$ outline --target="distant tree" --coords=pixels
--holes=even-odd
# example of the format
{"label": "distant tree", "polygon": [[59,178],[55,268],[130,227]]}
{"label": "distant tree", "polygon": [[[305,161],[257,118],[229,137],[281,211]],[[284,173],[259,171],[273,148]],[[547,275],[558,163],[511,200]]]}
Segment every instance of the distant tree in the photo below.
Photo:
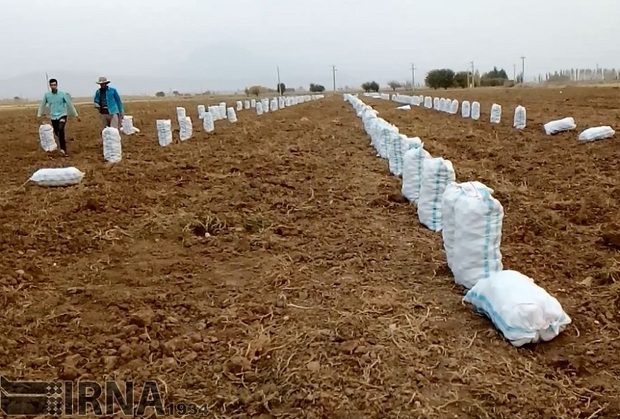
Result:
{"label": "distant tree", "polygon": [[280,83],[277,85],[277,89],[276,89],[279,94],[282,95],[286,92],[286,85],[284,83]]}
{"label": "distant tree", "polygon": [[260,86],[253,86],[249,88],[249,92],[250,94],[255,96],[259,96],[261,92],[261,90]]}
{"label": "distant tree", "polygon": [[454,78],[454,82],[456,87],[466,88],[467,86],[468,80],[471,80],[471,73],[466,71],[462,71],[455,74]]}
{"label": "distant tree", "polygon": [[175,96],[179,96],[180,94],[181,93],[177,90],[175,90],[171,93]]}
{"label": "distant tree", "polygon": [[402,84],[399,82],[395,80],[392,80],[388,82],[388,86],[394,91],[399,88],[402,87]]}
{"label": "distant tree", "polygon": [[18,96],[16,96],[12,99],[15,101],[19,101],[22,99]]}
{"label": "distant tree", "polygon": [[309,91],[312,92],[318,93],[326,91],[324,86],[319,84],[311,83],[309,87]]}
{"label": "distant tree", "polygon": [[158,97],[165,97],[165,93],[162,91],[158,91],[160,92],[156,92],[155,96]]}
{"label": "distant tree", "polygon": [[453,70],[449,69],[434,69],[427,74],[425,78],[425,82],[428,87],[435,89],[442,88],[446,89],[454,86],[455,82],[455,74]]}
{"label": "distant tree", "polygon": [[366,82],[361,85],[361,88],[367,93],[371,91],[371,86],[370,88],[371,83],[370,82]]}
{"label": "distant tree", "polygon": [[379,92],[380,88],[379,84],[377,82],[373,81],[369,83],[370,91],[375,92]]}
{"label": "distant tree", "polygon": [[247,87],[246,86],[244,91],[245,95],[249,97],[250,95],[250,89]]}
{"label": "distant tree", "polygon": [[483,74],[480,79],[480,86],[503,86],[506,80],[508,80],[508,76],[505,70],[494,67],[493,70]]}

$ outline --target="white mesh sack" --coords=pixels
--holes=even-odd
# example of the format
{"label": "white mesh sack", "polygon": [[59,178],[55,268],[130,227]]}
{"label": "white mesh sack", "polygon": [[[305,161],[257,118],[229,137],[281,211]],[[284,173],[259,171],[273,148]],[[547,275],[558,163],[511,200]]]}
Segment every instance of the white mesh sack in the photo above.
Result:
{"label": "white mesh sack", "polygon": [[402,175],[402,140],[405,136],[394,132],[393,131],[387,139],[388,151],[388,163],[390,172],[395,176],[399,176]]}
{"label": "white mesh sack", "polygon": [[203,115],[205,112],[205,105],[198,105],[197,108],[198,115],[199,119],[203,119]]}
{"label": "white mesh sack", "polygon": [[535,283],[533,279],[516,271],[506,270],[492,274],[489,278],[480,281],[464,296],[463,301],[473,305],[475,311],[489,318],[494,325],[513,346],[518,347],[526,344],[552,340],[556,337],[572,322],[570,318],[564,311],[559,301]]}
{"label": "white mesh sack", "polygon": [[576,128],[575,120],[571,117],[567,117],[562,119],[549,122],[544,125],[544,129],[547,135],[551,135],[566,131],[572,130]]}
{"label": "white mesh sack", "polygon": [[172,134],[172,127],[171,120],[167,119],[168,120],[156,120],[156,124],[158,136],[158,141],[161,147],[165,147],[171,144],[173,139]]}
{"label": "white mesh sack", "polygon": [[515,108],[513,127],[517,129],[524,129],[526,126],[526,108],[520,105]]}
{"label": "white mesh sack", "polygon": [[461,110],[461,114],[463,118],[468,118],[470,117],[471,109],[470,102],[468,101],[463,101],[462,103]]}
{"label": "white mesh sack", "polygon": [[232,123],[236,123],[237,121],[237,117],[234,108],[230,107],[227,110],[227,115],[228,121]]}
{"label": "white mesh sack", "polygon": [[237,101],[236,104],[236,110],[239,111],[243,110],[243,102],[241,101]]}
{"label": "white mesh sack", "polygon": [[439,106],[438,110],[442,112],[444,112],[446,108],[446,100],[445,98],[441,98],[439,101]]}
{"label": "white mesh sack", "polygon": [[383,120],[381,120],[382,122],[379,129],[378,142],[378,153],[380,157],[385,159],[389,159],[389,151],[390,149],[389,142],[393,134],[398,134],[398,128],[390,124]]}
{"label": "white mesh sack", "polygon": [[422,141],[419,137],[415,137],[411,138],[401,134],[402,138],[401,144],[402,148],[402,153],[404,157],[404,153],[405,153],[411,149],[412,149],[424,146]]}
{"label": "white mesh sack", "polygon": [[179,121],[180,129],[180,131],[179,136],[181,141],[185,141],[189,139],[193,136],[193,127],[192,122],[190,117],[185,117],[185,118]]}
{"label": "white mesh sack", "polygon": [[450,182],[446,187],[442,196],[442,237],[443,245],[446,255],[446,260],[449,268],[452,269],[452,261],[454,244],[455,224],[455,219],[454,215],[455,209],[455,202],[461,192],[461,184],[454,182]]}
{"label": "white mesh sack", "polygon": [[176,108],[177,118],[179,121],[186,117],[186,109],[183,107],[178,107]]}
{"label": "white mesh sack", "polygon": [[602,126],[596,127],[589,128],[581,132],[578,138],[579,142],[589,142],[594,141],[611,138],[615,135],[615,131],[609,126]]}
{"label": "white mesh sack", "polygon": [[271,102],[270,107],[270,111],[277,111],[278,109],[278,103],[276,99],[272,99]]}
{"label": "white mesh sack", "polygon": [[[503,270],[501,250],[502,226],[504,214],[503,208],[500,202],[492,196],[493,191],[485,185],[478,182],[468,182],[462,184],[459,192],[454,201],[449,203],[453,205],[452,217],[450,221],[454,225],[453,245],[449,263],[456,283],[470,290],[478,281],[488,278],[492,273]],[[449,213],[444,219],[451,218]]]}
{"label": "white mesh sack", "polygon": [[263,104],[261,102],[257,102],[259,103],[256,103],[256,109],[257,115],[262,115],[263,113]]}
{"label": "white mesh sack", "polygon": [[433,231],[438,232],[442,230],[442,197],[446,187],[450,183],[455,181],[455,173],[451,162],[442,158],[423,159],[422,180],[419,194],[418,205],[418,215],[420,223],[424,225]]}
{"label": "white mesh sack", "polygon": [[502,110],[501,105],[497,104],[494,103],[491,108],[490,118],[490,122],[493,124],[499,124],[501,120]]}
{"label": "white mesh sack", "polygon": [[480,111],[481,113],[480,103],[476,101],[472,103],[471,110],[471,119],[475,120],[479,120],[481,115]]}
{"label": "white mesh sack", "polygon": [[122,153],[121,136],[119,130],[113,127],[106,127],[102,132],[103,151],[103,155],[105,160],[111,163],[116,163],[122,161]]}
{"label": "white mesh sack", "polygon": [[250,102],[249,100],[245,100],[244,103],[244,109],[246,110],[250,109],[251,105],[250,107]]}
{"label": "white mesh sack", "polygon": [[121,132],[126,135],[132,135],[141,131],[133,125],[133,116],[128,115],[124,115],[121,121]]}
{"label": "white mesh sack", "polygon": [[39,128],[39,138],[41,147],[44,151],[49,152],[55,151],[57,148],[57,144],[54,137],[53,129],[52,125],[48,124],[42,124]]}
{"label": "white mesh sack", "polygon": [[433,102],[431,97],[427,96],[424,99],[424,107],[428,109],[431,109],[433,105]]}
{"label": "white mesh sack", "polygon": [[257,103],[256,99],[251,99],[250,102],[250,107],[252,108],[256,108]]}
{"label": "white mesh sack", "polygon": [[69,167],[65,168],[47,168],[38,170],[28,179],[40,186],[65,186],[74,185],[80,183],[85,174],[76,168],[74,167]]}
{"label": "white mesh sack", "polygon": [[419,147],[411,149],[405,152],[403,157],[402,194],[406,199],[412,203],[416,203],[418,201],[422,177],[423,160],[431,158],[430,153],[423,148],[423,144]]}
{"label": "white mesh sack", "polygon": [[213,118],[211,112],[205,112],[203,115],[203,128],[207,133],[212,132],[215,130],[215,126]]}
{"label": "white mesh sack", "polygon": [[454,115],[455,115],[458,113],[459,105],[459,101],[455,99],[451,102],[450,111],[450,113]]}
{"label": "white mesh sack", "polygon": [[433,109],[438,110],[440,109],[440,98],[435,97],[434,99],[433,97]]}

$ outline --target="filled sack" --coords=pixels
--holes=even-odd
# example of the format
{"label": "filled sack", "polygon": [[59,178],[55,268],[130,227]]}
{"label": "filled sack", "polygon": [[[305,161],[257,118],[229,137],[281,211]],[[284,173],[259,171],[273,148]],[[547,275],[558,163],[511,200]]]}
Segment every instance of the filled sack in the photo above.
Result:
{"label": "filled sack", "polygon": [[39,128],[39,134],[40,144],[42,149],[47,152],[54,152],[57,148],[57,144],[54,137],[53,127],[49,124],[42,124]]}
{"label": "filled sack", "polygon": [[571,321],[570,317],[566,314],[558,300],[550,295],[542,288],[535,284],[534,280],[516,271],[507,270],[493,273],[489,278],[479,281],[462,299],[473,306],[475,311],[488,317],[495,326],[513,346],[518,347],[531,343],[536,343],[540,341],[550,341],[561,333]]}
{"label": "filled sack", "polygon": [[37,170],[29,179],[29,181],[33,182],[40,186],[52,187],[59,186],[68,186],[80,183],[85,174],[76,168],[74,167],[69,167],[65,168],[46,168]]}
{"label": "filled sack", "polygon": [[455,173],[451,162],[442,158],[423,159],[422,177],[418,203],[418,215],[420,223],[424,225],[433,231],[438,232],[442,230],[442,197],[446,187],[450,183],[455,181]]}

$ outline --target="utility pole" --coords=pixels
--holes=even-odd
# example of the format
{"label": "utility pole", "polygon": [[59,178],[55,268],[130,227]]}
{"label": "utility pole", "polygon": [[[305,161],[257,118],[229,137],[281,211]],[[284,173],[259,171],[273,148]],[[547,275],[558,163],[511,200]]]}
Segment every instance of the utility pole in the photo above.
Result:
{"label": "utility pole", "polygon": [[283,94],[283,92],[281,90],[281,84],[280,73],[279,66],[277,66],[277,74],[278,84],[277,88],[280,96],[284,95]]}
{"label": "utility pole", "polygon": [[516,75],[516,64],[513,64],[513,81],[516,85],[517,82]]}
{"label": "utility pole", "polygon": [[525,67],[525,56],[521,56],[523,57],[520,57],[522,61],[522,67],[521,80],[521,84],[524,85],[525,83],[525,79],[524,75],[525,75],[524,71]]}
{"label": "utility pole", "polygon": [[475,77],[474,66],[474,62],[472,61],[470,62],[471,66],[472,82],[472,87],[475,87]]}
{"label": "utility pole", "polygon": [[411,64],[412,78],[412,90],[415,90],[415,71],[416,69],[413,63]]}
{"label": "utility pole", "polygon": [[335,65],[332,65],[333,84],[333,91],[336,92],[336,72],[337,70]]}

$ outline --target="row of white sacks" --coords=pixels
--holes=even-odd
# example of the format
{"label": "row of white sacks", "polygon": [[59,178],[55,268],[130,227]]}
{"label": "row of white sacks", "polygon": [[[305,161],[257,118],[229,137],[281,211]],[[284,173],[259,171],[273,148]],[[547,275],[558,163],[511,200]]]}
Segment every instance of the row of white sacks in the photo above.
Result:
{"label": "row of white sacks", "polygon": [[[131,135],[141,131],[133,126],[133,118],[127,114],[122,121],[121,130],[110,127],[103,129],[102,134],[104,159],[110,163],[119,163],[122,159],[122,144],[121,133]],[[68,186],[80,183],[85,174],[75,167],[49,168],[37,170],[28,180],[41,186]],[[322,99],[325,95],[301,95],[258,100],[237,101],[237,110],[255,108],[257,113],[261,115],[266,112],[274,111],[307,102]],[[203,126],[206,132],[211,132],[215,130],[214,121],[226,119],[232,123],[238,122],[234,107],[226,107],[226,102],[206,108],[203,104],[198,106],[198,116],[203,122]],[[180,127],[179,134],[181,141],[185,141],[193,137],[193,127],[191,119],[186,113],[185,107],[176,107],[177,119]],[[40,145],[47,153],[56,150],[57,146],[51,125],[45,124],[39,128]],[[172,125],[171,120],[156,120],[158,138],[160,146],[168,146],[172,141]]]}
{"label": "row of white sacks", "polygon": [[457,183],[455,172],[451,162],[440,157],[432,158],[419,137],[410,138],[400,133],[397,127],[380,118],[377,111],[363,102],[356,96],[345,94],[343,99],[352,105],[360,118],[378,156],[388,160],[390,172],[396,176],[402,176],[402,194],[412,203],[416,205],[420,222],[435,232],[441,232],[447,261],[456,282],[467,290],[463,300],[473,305],[476,311],[487,316],[511,344],[518,347],[528,343],[551,340],[559,334],[571,321],[557,300],[540,287],[530,278],[518,272],[504,269],[500,247],[504,212],[501,203],[492,196],[493,190],[478,181]]}
{"label": "row of white sacks", "polygon": [[[375,94],[369,93],[365,96],[387,100],[391,100],[395,102],[405,104],[398,109],[408,110],[413,106],[420,106],[446,113],[456,115],[459,109],[459,101],[455,99],[433,97],[420,95],[408,96],[410,95],[393,94],[390,98],[390,94]],[[588,142],[610,138],[614,136],[615,132],[611,126],[599,126],[585,129],[578,135],[578,141],[583,142]],[[574,118],[570,117],[566,117],[561,119],[551,121],[543,125],[544,130],[547,135],[554,135],[559,133],[573,130],[577,128]],[[461,116],[464,118],[469,118],[476,120],[480,120],[480,102],[475,102],[463,101],[461,104]],[[517,105],[514,111],[513,127],[520,130],[525,128],[527,124],[527,114],[525,106]],[[496,103],[491,105],[490,122],[494,124],[500,124],[502,116],[502,106]]]}
{"label": "row of white sacks", "polygon": [[[215,122],[221,120],[227,120],[231,123],[237,123],[237,116],[236,112],[244,110],[255,109],[258,115],[262,115],[268,112],[273,112],[288,107],[315,100],[322,99],[325,95],[301,95],[299,96],[288,96],[272,98],[254,99],[236,102],[236,109],[231,106],[227,106],[226,102],[222,102],[217,105],[208,106],[202,105],[197,106],[198,117],[202,122],[203,128],[205,132],[209,133],[215,131]],[[179,136],[181,141],[185,141],[189,139],[193,136],[193,129],[191,117],[187,116],[186,109],[182,107],[177,107],[177,118],[179,126]],[[159,144],[163,147],[170,145],[173,141],[172,130],[172,121],[169,119],[158,119],[156,123]]]}

